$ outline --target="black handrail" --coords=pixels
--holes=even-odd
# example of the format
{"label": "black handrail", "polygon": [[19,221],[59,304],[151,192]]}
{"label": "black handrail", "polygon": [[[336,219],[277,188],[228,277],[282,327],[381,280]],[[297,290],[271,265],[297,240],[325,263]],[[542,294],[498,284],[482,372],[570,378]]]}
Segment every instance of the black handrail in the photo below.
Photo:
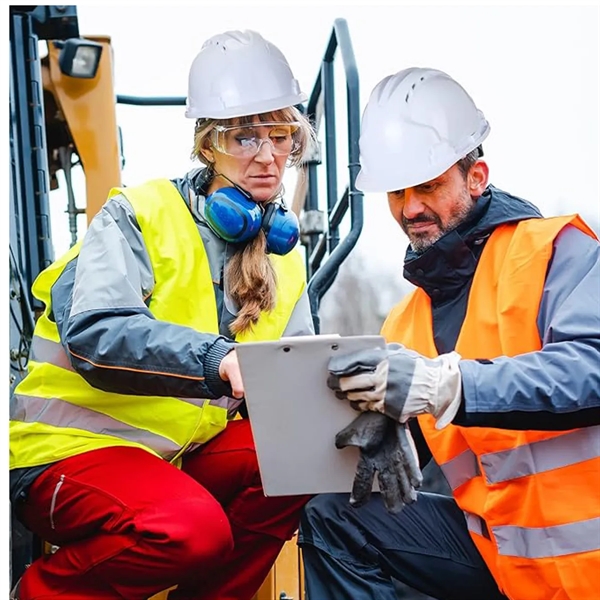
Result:
{"label": "black handrail", "polygon": [[141,106],[180,106],[186,104],[186,96],[174,96],[160,97],[156,96],[150,97],[146,97],[127,95],[117,95],[116,100],[118,104],[134,105]]}
{"label": "black handrail", "polygon": [[10,7],[10,84],[9,88],[11,195],[14,210],[15,256],[24,281],[29,303],[35,310],[44,307],[32,294],[31,287],[38,274],[54,261],[54,252],[51,240],[50,222],[48,165],[42,75],[37,41],[73,30],[71,7],[64,7],[59,15],[52,7],[42,7],[28,9],[24,7]]}
{"label": "black handrail", "polygon": [[[304,241],[308,256],[308,272],[309,276],[308,291],[315,331],[320,332],[320,321],[318,312],[321,299],[333,283],[342,263],[358,241],[363,225],[363,194],[354,187],[359,168],[359,153],[360,109],[358,72],[346,20],[340,18],[335,21],[319,73],[308,102],[307,114],[319,127],[321,115],[325,121],[325,145],[327,188],[327,227],[325,233],[307,235]],[[334,72],[332,64],[338,47],[341,53],[346,81],[348,141],[348,160],[349,180],[341,199],[337,199],[337,173],[334,82]],[[319,211],[317,176],[318,162],[308,163],[308,186],[305,211]],[[344,239],[339,240],[339,223],[350,208],[350,230]],[[323,114],[318,113],[323,105]],[[327,254],[327,261],[321,263]]]}

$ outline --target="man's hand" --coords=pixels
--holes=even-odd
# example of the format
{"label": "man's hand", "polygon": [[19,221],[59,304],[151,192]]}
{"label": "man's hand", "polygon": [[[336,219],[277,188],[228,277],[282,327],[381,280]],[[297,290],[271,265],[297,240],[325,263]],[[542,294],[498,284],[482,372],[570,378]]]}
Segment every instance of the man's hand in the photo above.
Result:
{"label": "man's hand", "polygon": [[375,412],[364,412],[336,435],[336,447],[357,446],[360,451],[359,459],[354,479],[350,502],[353,507],[359,507],[367,503],[371,495],[374,477],[377,471],[380,491],[386,508],[390,513],[397,513],[407,504],[413,503],[417,499],[416,489],[422,485],[422,477],[413,440],[407,425],[395,422],[386,416]]}
{"label": "man's hand", "polygon": [[462,400],[462,382],[458,364],[461,358],[456,352],[441,355],[434,359],[427,358],[398,344],[388,344],[385,349],[377,348],[334,357],[329,362],[328,386],[335,391],[338,398],[349,400],[356,410],[381,412],[393,419],[403,423],[416,415],[431,413],[437,420],[436,427],[440,429],[450,423],[455,416]]}
{"label": "man's hand", "polygon": [[240,369],[237,356],[235,349],[233,349],[222,359],[219,368],[219,375],[221,379],[230,383],[233,397],[239,399],[243,398],[245,393]]}

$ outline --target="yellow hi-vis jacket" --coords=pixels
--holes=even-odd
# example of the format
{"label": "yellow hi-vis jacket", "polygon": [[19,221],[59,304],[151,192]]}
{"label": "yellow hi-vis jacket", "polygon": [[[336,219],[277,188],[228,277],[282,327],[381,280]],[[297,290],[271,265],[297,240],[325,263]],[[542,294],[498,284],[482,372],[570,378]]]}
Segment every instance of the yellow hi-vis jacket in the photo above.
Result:
{"label": "yellow hi-vis jacket", "polygon": [[[600,487],[599,427],[594,427],[565,431],[515,431],[482,427],[462,427],[451,425],[437,431],[433,417],[426,415],[417,418],[434,457],[444,473],[458,504],[464,511],[470,535],[503,593],[513,600],[590,600],[600,597]],[[595,237],[592,231],[577,216],[535,219],[500,226],[494,231],[484,249],[474,277],[465,317],[455,349],[465,359],[492,359],[499,356],[515,356],[541,349],[537,317],[554,240],[562,229],[570,224]],[[433,338],[431,302],[424,291],[418,288],[403,300],[390,314],[381,331],[388,341],[399,342],[430,358],[438,355]],[[494,394],[494,389],[481,390],[481,394]]]}
{"label": "yellow hi-vis jacket", "polygon": [[[60,341],[58,330],[51,318],[51,288],[69,262],[79,254],[78,244],[39,275],[33,286],[33,294],[45,304],[45,310],[36,323],[28,374],[17,386],[11,402],[10,443],[10,468],[42,465],[94,449],[113,446],[131,446],[141,448],[174,463],[185,451],[208,441],[225,428],[227,420],[227,399],[185,398],[129,395],[107,392],[92,387],[73,369]],[[167,180],[155,180],[140,186],[111,190],[110,197],[122,193],[133,207],[151,262],[156,284],[149,305],[149,310],[158,319],[189,327],[204,333],[219,334],[216,300],[208,260],[200,234],[191,214],[174,185]],[[273,311],[262,314],[252,330],[236,338],[241,342],[279,339],[282,335],[306,283],[303,259],[298,252],[293,251],[284,256],[270,256],[277,274],[277,302]]]}

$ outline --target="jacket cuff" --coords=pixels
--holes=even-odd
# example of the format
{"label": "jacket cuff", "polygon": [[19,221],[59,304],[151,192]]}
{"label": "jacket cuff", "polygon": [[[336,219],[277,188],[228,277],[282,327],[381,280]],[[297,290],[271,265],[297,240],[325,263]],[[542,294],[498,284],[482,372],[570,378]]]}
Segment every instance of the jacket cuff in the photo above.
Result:
{"label": "jacket cuff", "polygon": [[225,396],[232,396],[232,391],[229,382],[223,381],[219,375],[219,366],[222,360],[229,352],[235,348],[235,343],[229,341],[225,338],[219,337],[210,348],[204,358],[204,369],[205,383],[214,398]]}

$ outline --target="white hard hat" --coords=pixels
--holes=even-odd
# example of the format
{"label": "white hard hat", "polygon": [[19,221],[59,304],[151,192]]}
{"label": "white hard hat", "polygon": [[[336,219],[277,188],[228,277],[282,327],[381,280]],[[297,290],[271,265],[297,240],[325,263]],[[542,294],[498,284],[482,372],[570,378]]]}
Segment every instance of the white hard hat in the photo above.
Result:
{"label": "white hard hat", "polygon": [[287,60],[279,49],[255,31],[230,31],[210,37],[204,44],[192,64],[189,77],[186,118],[208,118],[223,119],[268,112],[299,104],[307,100],[306,95],[301,92],[298,81],[294,77]]}
{"label": "white hard hat", "polygon": [[359,146],[361,168],[356,180],[356,188],[366,192],[387,192],[409,188],[436,178],[481,144],[489,133],[490,127],[483,114],[476,106],[464,88],[443,71],[425,68],[409,68],[387,77],[378,83],[372,92],[362,118]]}

